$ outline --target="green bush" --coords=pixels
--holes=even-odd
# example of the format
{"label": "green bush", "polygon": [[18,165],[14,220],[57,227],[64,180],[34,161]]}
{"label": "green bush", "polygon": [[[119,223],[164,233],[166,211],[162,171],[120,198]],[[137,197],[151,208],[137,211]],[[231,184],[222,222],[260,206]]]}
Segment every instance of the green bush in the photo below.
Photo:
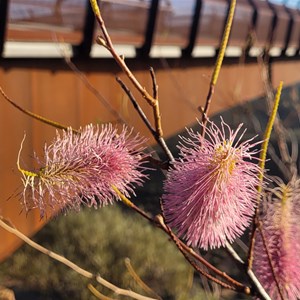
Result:
{"label": "green bush", "polygon": [[[207,299],[199,285],[190,287],[189,283],[192,277],[193,271],[175,247],[161,231],[149,224],[139,216],[133,214],[129,214],[115,206],[94,210],[85,209],[79,213],[71,213],[66,216],[60,216],[51,221],[36,235],[35,240],[47,248],[65,256],[80,266],[94,273],[98,273],[106,279],[119,286],[145,294],[133,279],[127,270],[124,261],[128,256],[136,273],[141,277],[144,282],[165,299]],[[16,290],[29,290],[38,292],[43,299],[89,299],[93,297],[87,288],[87,280],[65,266],[25,245],[10,258],[0,266],[0,281]],[[110,291],[98,285],[98,290],[107,295],[113,295]]]}

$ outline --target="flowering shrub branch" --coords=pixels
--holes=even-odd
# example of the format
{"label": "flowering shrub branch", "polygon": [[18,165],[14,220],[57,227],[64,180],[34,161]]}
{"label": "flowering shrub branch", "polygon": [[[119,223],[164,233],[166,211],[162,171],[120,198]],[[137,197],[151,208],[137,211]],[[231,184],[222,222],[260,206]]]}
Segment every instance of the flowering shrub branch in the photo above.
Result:
{"label": "flowering shrub branch", "polygon": [[202,128],[202,135],[206,134],[205,133],[205,130],[208,119],[208,114],[215,88],[219,75],[227,46],[231,30],[234,15],[236,4],[236,0],[231,0],[230,3],[229,11],[221,43],[216,62],[213,73],[211,79],[209,89],[204,108],[200,107],[200,109],[202,113],[202,122],[204,126]]}
{"label": "flowering shrub branch", "polygon": [[107,30],[99,8],[96,0],[91,0],[91,5],[93,9],[96,19],[99,25],[103,35],[102,37],[99,36],[96,41],[100,45],[105,47],[111,54],[114,59],[132,83],[137,90],[150,106],[152,107],[153,111],[155,127],[155,133],[154,137],[165,152],[168,157],[170,156],[170,152],[167,149],[166,144],[163,138],[163,134],[161,122],[161,118],[159,105],[158,94],[158,86],[157,86],[153,71],[150,71],[151,76],[153,83],[153,90],[154,92],[152,97],[140,83],[131,71],[126,64],[123,56],[118,55],[115,49]]}
{"label": "flowering shrub branch", "polygon": [[[265,132],[263,141],[256,141],[254,137],[243,140],[246,129],[242,130],[242,123],[234,130],[222,119],[220,126],[209,120],[208,115],[214,91],[218,78],[229,37],[234,15],[236,0],[231,1],[229,12],[220,49],[212,76],[204,108],[200,107],[203,122],[199,122],[200,133],[187,128],[187,137],[183,137],[177,146],[179,150],[179,158],[174,158],[163,137],[158,92],[158,86],[154,70],[150,69],[152,84],[152,96],[141,84],[128,67],[123,56],[117,53],[107,30],[96,0],[90,0],[97,21],[103,34],[97,38],[97,43],[106,48],[144,100],[151,106],[154,117],[154,125],[152,125],[128,86],[118,77],[117,81],[132,103],[136,111],[168,158],[167,164],[160,160],[156,165],[164,166],[166,173],[161,200],[161,212],[153,217],[132,202],[130,198],[134,193],[136,186],[141,186],[148,177],[146,163],[154,159],[145,153],[144,139],[124,126],[120,133],[112,124],[99,126],[91,125],[75,130],[35,114],[19,106],[0,89],[2,96],[12,105],[27,115],[64,131],[57,134],[52,143],[44,146],[44,158],[35,157],[38,167],[35,171],[24,170],[20,165],[20,152],[17,161],[18,169],[22,173],[24,186],[23,205],[27,211],[38,207],[42,218],[46,215],[47,209],[74,210],[79,211],[83,204],[95,208],[115,203],[119,199],[128,207],[165,233],[192,267],[211,282],[216,283],[222,287],[266,300],[288,299],[297,300],[300,296],[300,264],[293,262],[293,257],[299,256],[300,239],[299,226],[296,220],[300,213],[296,203],[299,199],[299,182],[294,175],[290,183],[286,185],[278,179],[266,180],[265,168],[268,146],[279,104],[282,87],[282,81],[278,87],[273,107]],[[83,276],[100,283],[120,295],[124,295],[136,299],[154,299],[116,287],[99,276],[82,269],[66,259],[50,251],[30,240],[0,217],[0,226],[10,232],[16,235],[35,249],[63,263]],[[208,251],[215,248],[226,248],[229,253],[238,263],[239,270],[246,276],[246,283],[239,281],[213,265],[200,254],[200,250]],[[252,229],[246,263],[244,262],[231,245],[237,238],[242,236],[252,223]],[[90,284],[89,288],[93,294],[101,299],[108,299]],[[269,181],[278,184],[277,188],[268,188]],[[71,68],[78,74],[77,68],[69,61]],[[91,89],[90,84],[84,79],[85,84]],[[295,245],[291,242],[294,237]],[[261,143],[261,150],[257,149]]]}
{"label": "flowering shrub branch", "polygon": [[259,177],[260,182],[257,186],[258,194],[257,200],[257,204],[253,221],[252,235],[251,236],[249,249],[248,256],[248,269],[252,269],[253,259],[253,255],[255,240],[256,231],[258,226],[259,221],[258,217],[259,215],[260,199],[263,187],[263,184],[265,164],[268,146],[271,134],[278,108],[283,84],[281,81],[276,94],[273,108],[265,131],[263,144],[262,145],[262,149],[260,155],[260,161],[259,163],[261,170]]}

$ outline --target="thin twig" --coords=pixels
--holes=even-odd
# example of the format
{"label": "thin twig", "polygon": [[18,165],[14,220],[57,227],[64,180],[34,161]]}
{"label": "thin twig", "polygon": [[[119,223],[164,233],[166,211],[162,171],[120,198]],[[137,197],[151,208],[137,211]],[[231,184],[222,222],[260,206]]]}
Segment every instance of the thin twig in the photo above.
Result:
{"label": "thin twig", "polygon": [[153,98],[157,100],[158,100],[158,86],[155,73],[153,67],[150,67],[149,69],[152,81],[153,89]]}
{"label": "thin twig", "polygon": [[[183,250],[187,253],[193,257],[198,261],[217,275],[223,278],[232,284],[236,286],[242,286],[244,285],[234,279],[224,272],[223,272],[212,265],[201,256],[195,252],[195,251],[180,240],[178,238],[178,243]],[[164,222],[162,221],[163,217],[159,215],[155,217],[154,218],[148,215],[148,214],[138,207],[132,202],[124,195],[114,186],[112,186],[114,190],[125,205],[132,209],[139,214],[149,221],[151,223],[155,225],[169,235],[170,229],[166,226],[164,226]],[[247,294],[247,288],[245,291],[246,291]]]}
{"label": "thin twig", "polygon": [[129,258],[125,258],[125,265],[129,273],[135,281],[147,294],[151,295],[156,298],[160,300],[162,300],[162,298],[152,289],[146,284],[136,272],[133,267]]}
{"label": "thin twig", "polygon": [[216,278],[202,269],[189,257],[188,252],[182,246],[182,242],[178,238],[172,231],[169,226],[165,224],[162,216],[158,217],[157,219],[161,226],[167,229],[168,234],[172,239],[175,244],[180,251],[188,262],[192,265],[195,270],[210,280],[218,284],[224,288],[231,289],[231,290],[243,292],[243,293],[248,294],[250,293],[250,289],[242,284],[234,280],[230,280],[231,285],[220,280]]}
{"label": "thin twig", "polygon": [[92,284],[88,284],[88,286],[87,286],[91,293],[97,298],[101,300],[116,300],[110,297],[108,297],[99,292]]}
{"label": "thin twig", "polygon": [[226,245],[226,249],[227,251],[231,256],[239,265],[242,269],[246,269],[246,272],[250,282],[251,282],[256,291],[259,295],[261,299],[267,300],[271,300],[270,296],[267,293],[255,275],[252,270],[250,270],[246,268],[246,264],[245,263],[240,257],[238,254],[228,242]]}
{"label": "thin twig", "polygon": [[134,107],[145,124],[157,142],[165,153],[168,158],[170,162],[174,161],[174,158],[163,137],[159,135],[155,129],[153,128],[146,115],[136,100],[134,96],[130,90],[127,86],[121,79],[122,78],[117,77],[116,79],[117,81],[120,85],[129,98]]}
{"label": "thin twig", "polygon": [[80,267],[71,261],[64,257],[54,252],[49,250],[30,239],[14,227],[7,224],[11,222],[5,222],[3,217],[0,217],[0,226],[7,231],[13,234],[24,241],[26,243],[33,248],[42,253],[63,264],[82,276],[92,280],[96,280],[100,284],[113,291],[115,294],[127,296],[139,300],[154,300],[154,298],[146,297],[132,291],[120,288],[104,279],[100,275],[96,275]]}
{"label": "thin twig", "polygon": [[[288,168],[288,171],[283,173],[285,177],[288,177],[288,181],[290,181],[294,174],[296,169],[297,159],[292,159],[287,142],[287,137],[289,136],[278,114],[274,122],[274,131],[276,135],[277,142],[281,158],[281,162]],[[274,97],[272,81],[270,77],[271,71],[271,64],[267,61],[267,57],[264,61],[262,58],[258,57],[258,62],[261,66],[262,70],[262,80],[265,87],[267,103],[270,111],[272,106]]]}
{"label": "thin twig", "polygon": [[264,135],[264,140],[261,147],[259,166],[260,166],[261,172],[259,175],[260,183],[257,189],[258,194],[256,207],[255,212],[253,219],[252,231],[251,234],[249,250],[248,255],[248,269],[252,269],[253,260],[253,256],[256,232],[259,224],[259,216],[260,202],[263,185],[265,166],[266,159],[268,146],[271,135],[272,130],[279,105],[283,82],[280,82],[279,86],[277,90],[274,103],[273,108],[268,121]]}
{"label": "thin twig", "polygon": [[[11,104],[13,106],[23,113],[35,119],[48,125],[50,125],[58,129],[67,130],[68,128],[68,127],[59,123],[48,119],[44,117],[34,113],[28,110],[23,108],[19,105],[14,102],[3,90],[1,86],[0,87],[0,92],[5,100]],[[78,133],[78,131],[74,129],[71,130],[75,133]]]}
{"label": "thin twig", "polygon": [[153,136],[157,135],[155,130],[152,126],[147,117],[142,109],[139,105],[134,96],[131,92],[129,88],[127,86],[121,79],[120,77],[116,77],[116,80],[127,95],[130,100],[132,103],[134,108],[135,108],[142,120],[145,124]]}
{"label": "thin twig", "polygon": [[88,79],[86,75],[78,69],[78,67],[71,60],[69,56],[64,55],[64,59],[66,63],[69,67],[77,76],[83,83],[86,87],[105,107],[117,120],[117,122],[121,122],[125,124],[126,124],[126,120],[122,117],[120,113],[112,107],[109,101],[96,89]]}
{"label": "thin twig", "polygon": [[94,12],[94,14],[102,32],[103,37],[98,37],[97,40],[98,43],[106,48],[111,54],[114,59],[132,83],[137,90],[147,102],[153,109],[154,114],[156,131],[159,136],[163,135],[161,124],[161,119],[158,99],[153,98],[147,91],[140,83],[128,67],[125,62],[124,58],[117,54],[106,27],[96,0],[90,0],[91,5]]}

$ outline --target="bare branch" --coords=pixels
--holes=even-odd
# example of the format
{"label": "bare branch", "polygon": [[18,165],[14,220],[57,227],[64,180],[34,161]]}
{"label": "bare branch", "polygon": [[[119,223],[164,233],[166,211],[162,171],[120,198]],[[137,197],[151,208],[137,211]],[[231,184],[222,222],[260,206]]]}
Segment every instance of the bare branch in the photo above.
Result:
{"label": "bare branch", "polygon": [[154,300],[154,298],[145,297],[132,291],[123,289],[116,286],[106,280],[99,275],[96,275],[80,267],[71,261],[64,257],[38,244],[23,234],[13,226],[7,224],[11,223],[7,221],[2,217],[0,217],[0,226],[7,231],[13,234],[24,241],[26,243],[33,248],[42,253],[63,264],[73,270],[80,275],[89,279],[95,280],[100,284],[113,291],[115,294],[127,296],[139,300]]}
{"label": "bare branch", "polygon": [[203,125],[202,129],[202,133],[203,137],[205,134],[205,130],[208,119],[207,118],[215,88],[221,68],[227,45],[229,37],[231,30],[236,4],[236,0],[231,0],[230,4],[229,13],[227,18],[225,27],[220,47],[217,59],[212,76],[210,83],[209,89],[202,115],[202,121]]}
{"label": "bare branch", "polygon": [[134,108],[135,108],[142,120],[145,124],[153,136],[156,136],[156,132],[154,128],[152,126],[147,117],[142,109],[139,105],[134,96],[126,85],[121,79],[120,77],[116,77],[116,81],[120,84],[121,87],[127,95],[130,100],[132,103]]}
{"label": "bare branch", "polygon": [[[58,129],[68,130],[67,129],[68,127],[52,120],[51,120],[25,109],[19,105],[14,102],[4,91],[0,85],[0,92],[5,100],[11,104],[13,106],[26,115],[27,115],[30,117],[48,125],[50,125]],[[75,133],[78,133],[78,131],[74,129],[71,130]]]}
{"label": "bare branch", "polygon": [[102,32],[103,36],[97,38],[97,41],[100,45],[105,47],[111,54],[114,59],[120,67],[125,74],[129,79],[137,90],[141,95],[153,109],[155,124],[156,131],[159,136],[163,135],[161,124],[161,119],[158,100],[151,96],[147,91],[140,83],[131,71],[127,65],[123,57],[117,54],[108,32],[97,3],[97,1],[90,1],[97,21],[99,25]]}
{"label": "bare branch", "polygon": [[69,56],[64,55],[64,59],[69,68],[73,71],[75,75],[79,78],[90,92],[95,95],[95,96],[105,107],[116,119],[117,122],[121,122],[127,125],[126,121],[117,110],[115,110],[107,99],[96,89],[88,79],[86,75],[78,69],[78,68],[71,60]]}
{"label": "bare branch", "polygon": [[153,98],[157,100],[158,98],[158,86],[155,73],[153,68],[151,66],[150,69],[149,69],[152,81],[153,89]]}
{"label": "bare branch", "polygon": [[[260,295],[261,299],[267,300],[271,300],[270,296],[267,293],[255,275],[252,270],[247,269],[247,274],[250,281],[258,294]],[[244,269],[246,268],[246,264],[244,262],[233,248],[228,242],[226,245],[226,249],[233,259],[238,263],[240,267]]]}

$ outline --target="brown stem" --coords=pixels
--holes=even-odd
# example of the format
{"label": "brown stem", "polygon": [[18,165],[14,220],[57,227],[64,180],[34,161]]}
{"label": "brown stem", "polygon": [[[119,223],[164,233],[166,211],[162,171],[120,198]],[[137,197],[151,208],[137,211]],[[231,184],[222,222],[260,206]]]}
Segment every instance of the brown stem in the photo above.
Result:
{"label": "brown stem", "polygon": [[147,117],[142,109],[139,105],[134,96],[126,85],[121,79],[120,77],[116,77],[116,81],[120,84],[121,87],[127,95],[133,105],[134,109],[135,108],[142,120],[145,124],[153,136],[157,135],[155,130],[150,123]]}
{"label": "brown stem", "polygon": [[258,214],[259,212],[257,207],[255,211],[255,217],[252,226],[252,228],[250,236],[250,243],[248,253],[247,265],[247,269],[250,270],[252,269],[253,261],[253,257],[255,242],[257,230],[258,224]]}
{"label": "brown stem", "polygon": [[[261,299],[267,300],[271,300],[271,299],[259,281],[255,275],[252,270],[247,270],[245,262],[243,261],[230,244],[227,243],[226,246],[226,250],[235,261],[241,269],[246,270],[246,271],[248,278],[256,292],[256,294],[258,294]],[[254,292],[251,293],[254,294]]]}
{"label": "brown stem", "polygon": [[207,125],[209,109],[211,104],[213,93],[214,95],[215,86],[211,83],[210,85],[208,94],[206,100],[205,106],[202,112],[202,125],[203,123],[202,130],[202,136],[206,135],[205,134],[206,126]]}
{"label": "brown stem", "polygon": [[210,280],[220,285],[225,288],[233,290],[242,292],[246,294],[250,294],[250,289],[239,282],[236,281],[230,277],[224,272],[222,272],[222,277],[227,280],[231,283],[231,285],[220,280],[216,278],[202,269],[192,260],[188,254],[192,253],[182,245],[186,245],[180,240],[178,238],[172,231],[169,226],[165,224],[162,216],[157,216],[156,219],[159,223],[164,229],[165,231],[171,238],[177,247],[184,256],[187,261],[194,267],[194,269],[202,275],[206,277]]}
{"label": "brown stem", "polygon": [[98,38],[99,44],[106,47],[122,70],[142,96],[153,109],[155,124],[156,133],[160,136],[163,136],[163,133],[161,123],[161,119],[158,100],[150,95],[147,91],[140,83],[128,67],[125,62],[124,58],[120,57],[117,53],[114,47],[106,28],[105,23],[99,10],[95,15],[97,21],[103,34],[103,38]]}
{"label": "brown stem", "polygon": [[79,70],[78,68],[71,60],[68,56],[64,55],[64,59],[67,65],[82,82],[86,87],[103,105],[116,119],[117,122],[121,122],[125,124],[127,124],[126,123],[125,119],[121,116],[119,112],[113,108],[108,100],[96,89],[88,79],[86,75]]}
{"label": "brown stem", "polygon": [[[119,77],[115,78],[129,98],[142,120],[145,124],[155,139],[167,156],[169,160],[170,161],[174,161],[174,158],[163,137],[153,128],[146,115],[142,109],[139,105],[129,88],[126,85]],[[158,109],[158,104],[157,107]]]}
{"label": "brown stem", "polygon": [[149,67],[151,68],[149,69],[152,81],[153,89],[153,98],[157,100],[158,98],[158,86],[155,73],[153,67]]}
{"label": "brown stem", "polygon": [[[243,289],[244,293],[248,294],[249,288],[245,286],[241,283],[237,281],[224,272],[223,272],[212,265],[201,256],[195,252],[192,248],[189,247],[184,243],[181,240],[177,239],[178,243],[182,249],[201,263],[206,267],[212,271],[217,275],[223,278],[241,290]],[[145,212],[124,196],[118,189],[114,188],[115,191],[123,202],[125,204],[132,209],[149,221],[151,223],[156,225],[166,233],[170,236],[170,230],[167,225],[165,225],[163,218],[160,214],[154,218],[150,216]]]}

